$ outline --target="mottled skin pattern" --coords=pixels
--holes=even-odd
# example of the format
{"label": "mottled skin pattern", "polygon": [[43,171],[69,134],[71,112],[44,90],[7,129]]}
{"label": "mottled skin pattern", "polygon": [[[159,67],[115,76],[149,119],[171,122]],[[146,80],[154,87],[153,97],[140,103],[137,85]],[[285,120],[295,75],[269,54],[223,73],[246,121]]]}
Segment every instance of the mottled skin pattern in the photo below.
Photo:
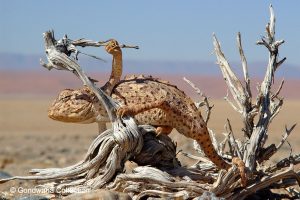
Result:
{"label": "mottled skin pattern", "polygon": [[70,89],[66,89],[60,92],[58,96],[53,102],[48,111],[48,116],[52,119],[59,121],[74,123],[83,123],[106,122],[110,121],[103,106],[99,102],[98,98],[86,87],[76,90]]}
{"label": "mottled skin pattern", "polygon": [[[145,77],[142,75],[138,77],[134,76],[127,76],[116,85],[112,92],[112,98],[124,105],[116,113],[121,116],[127,114],[134,116],[138,124],[149,124],[158,127],[158,132],[166,134],[170,133],[174,127],[180,133],[188,137],[196,140],[200,145],[205,153],[219,168],[227,169],[231,166],[227,163],[218,155],[213,146],[205,123],[199,111],[192,100],[176,87],[166,82],[155,79],[151,77]],[[109,122],[108,116],[105,112],[103,107],[94,95],[86,88],[78,90],[72,90],[68,89],[61,92],[59,96],[54,102],[50,108],[48,114],[51,118],[59,121],[79,123],[91,123],[99,120],[105,122]]]}
{"label": "mottled skin pattern", "polygon": [[134,116],[138,124],[148,124],[166,129],[170,132],[174,128],[180,133],[197,141],[202,148],[204,152],[219,168],[227,169],[231,166],[223,160],[217,153],[214,148],[211,141],[206,124],[203,119],[200,112],[196,107],[193,101],[175,86],[154,79],[150,77],[145,77],[142,76],[138,77],[127,77],[116,85],[113,91],[112,97],[126,106],[121,107],[116,113],[121,116],[127,114]]}
{"label": "mottled skin pattern", "polygon": [[[135,76],[127,77],[123,80],[119,81],[122,73],[122,57],[121,50],[113,39],[106,47],[107,52],[113,55],[113,69],[111,77],[109,81],[104,87],[105,91],[109,94],[111,92],[111,97],[124,105],[116,112],[120,116],[128,114],[134,116],[138,124],[149,124],[157,127],[158,133],[162,133],[169,134],[174,127],[180,133],[188,137],[196,140],[202,148],[207,157],[220,168],[227,169],[231,166],[223,160],[217,153],[214,148],[211,141],[206,124],[203,119],[200,112],[196,107],[193,101],[175,86],[163,81],[152,78],[153,77]],[[55,101],[50,108],[48,114],[51,118],[59,121],[80,123],[103,122],[108,122],[108,117],[103,107],[94,95],[85,88],[78,90],[64,90]]]}

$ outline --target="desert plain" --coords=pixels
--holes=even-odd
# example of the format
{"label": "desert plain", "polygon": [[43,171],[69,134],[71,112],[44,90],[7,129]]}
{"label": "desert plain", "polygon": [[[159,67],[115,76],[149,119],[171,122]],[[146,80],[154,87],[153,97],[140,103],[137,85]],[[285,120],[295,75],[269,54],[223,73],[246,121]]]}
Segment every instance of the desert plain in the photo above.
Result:
{"label": "desert plain", "polygon": [[[71,165],[82,159],[92,141],[97,135],[97,124],[80,124],[64,123],[51,120],[47,115],[47,110],[58,93],[63,87],[60,85],[54,85],[54,89],[47,94],[44,89],[39,89],[41,84],[33,82],[31,86],[19,91],[14,94],[7,94],[2,88],[2,94],[0,98],[0,171],[5,172],[11,175],[28,175],[29,170],[35,168],[44,168],[63,167]],[[224,100],[220,97],[225,94],[224,85],[213,87],[216,82],[209,84],[208,78],[205,78],[203,84],[196,82],[198,86],[204,85],[206,93],[212,92],[212,96],[209,100],[213,107],[210,119],[208,123],[208,127],[213,130],[216,135],[219,143],[224,137],[226,118],[230,119],[236,138],[242,138],[242,123],[240,115]],[[287,94],[281,111],[269,128],[269,136],[268,143],[273,143],[278,144],[280,141],[285,129],[285,124],[289,127],[296,123],[300,123],[300,99]],[[283,145],[280,151],[271,158],[269,164],[271,164],[291,154],[300,153],[300,137],[299,135],[300,127],[297,126],[289,137],[288,142]],[[170,136],[177,144],[177,151],[189,152],[196,155],[198,154],[193,150],[193,141],[179,134],[174,129]],[[25,182],[14,181],[0,185],[0,191],[8,191],[12,185],[17,185],[27,187],[32,186],[33,182]],[[182,165],[191,165],[197,161],[185,157],[181,153],[177,153]],[[198,100],[197,96],[189,86],[182,84],[180,87],[196,100]],[[43,91],[44,93],[35,92],[34,88]],[[33,91],[28,94],[22,90]],[[47,81],[46,79],[41,79],[40,82]],[[41,86],[51,88],[46,84]],[[203,115],[205,115],[204,108],[203,109]],[[299,85],[293,85],[297,88]],[[212,86],[213,90],[209,89]]]}

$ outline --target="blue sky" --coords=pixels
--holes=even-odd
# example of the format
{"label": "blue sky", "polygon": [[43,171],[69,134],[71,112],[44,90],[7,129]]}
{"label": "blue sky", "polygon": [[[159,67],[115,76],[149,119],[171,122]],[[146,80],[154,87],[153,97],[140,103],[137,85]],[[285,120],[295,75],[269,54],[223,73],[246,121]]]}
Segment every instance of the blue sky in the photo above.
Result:
{"label": "blue sky", "polygon": [[[248,61],[262,61],[267,59],[267,51],[262,47],[257,47],[255,43],[264,33],[264,28],[269,18],[269,4],[272,3],[277,17],[277,39],[286,39],[286,44],[281,48],[280,56],[286,56],[291,64],[299,65],[300,48],[300,1],[264,1],[260,0],[244,1],[231,0],[221,1],[214,0],[208,1],[191,0],[187,1],[156,0],[148,1],[133,0],[123,1],[60,1],[56,0],[46,1],[38,1],[28,0],[24,1],[6,0],[0,0],[0,53],[43,54],[43,44],[42,33],[49,29],[54,29],[57,37],[62,37],[64,33],[68,33],[69,37],[74,39],[83,37],[95,40],[105,40],[114,37],[122,43],[140,45],[140,50],[125,49],[124,57],[129,59],[146,60],[212,61],[216,59],[212,52],[212,33],[215,32],[220,41],[224,51],[229,59],[235,61],[239,60],[236,44],[236,32],[241,31],[245,51]],[[104,49],[86,49],[83,51],[95,54],[101,57],[106,56]]]}

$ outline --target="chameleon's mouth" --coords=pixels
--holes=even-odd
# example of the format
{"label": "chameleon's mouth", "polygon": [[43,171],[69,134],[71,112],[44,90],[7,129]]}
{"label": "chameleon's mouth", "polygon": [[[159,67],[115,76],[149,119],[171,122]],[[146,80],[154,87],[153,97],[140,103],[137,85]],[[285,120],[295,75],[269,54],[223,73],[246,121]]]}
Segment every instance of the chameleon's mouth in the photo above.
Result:
{"label": "chameleon's mouth", "polygon": [[[131,45],[120,44],[120,46],[116,41],[116,44],[115,45],[120,48],[130,48],[139,49],[139,46]],[[106,46],[110,43],[108,42],[115,41],[114,39],[110,39],[105,41],[100,41],[99,44],[100,42],[100,46]]]}

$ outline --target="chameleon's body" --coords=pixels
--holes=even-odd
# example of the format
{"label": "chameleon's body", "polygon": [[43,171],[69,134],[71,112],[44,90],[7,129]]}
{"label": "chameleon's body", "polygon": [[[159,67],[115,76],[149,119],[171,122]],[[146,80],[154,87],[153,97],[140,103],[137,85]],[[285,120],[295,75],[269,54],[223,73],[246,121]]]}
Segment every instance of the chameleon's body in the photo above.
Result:
{"label": "chameleon's body", "polygon": [[[225,162],[216,152],[213,146],[205,123],[199,111],[192,100],[183,92],[175,86],[163,81],[150,77],[138,76],[140,77],[132,76],[120,81],[114,88],[111,95],[113,99],[125,106],[118,110],[118,115],[129,114],[133,115],[138,124],[148,124],[158,127],[159,131],[163,133],[169,133],[174,128],[180,133],[188,137],[196,140],[201,146],[204,152],[218,167],[227,169],[230,165]],[[102,105],[97,99],[95,95],[86,88],[78,90],[66,90],[62,91],[49,110],[48,115],[53,119],[66,122],[83,123],[90,123],[98,121],[105,122],[109,122],[108,117]],[[60,106],[63,104],[67,106]]]}
{"label": "chameleon's body", "polygon": [[[114,56],[113,66],[113,72],[118,74],[112,74],[109,82],[104,87],[107,93],[111,95],[113,99],[119,102],[123,105],[117,112],[118,115],[130,114],[135,118],[138,124],[147,124],[156,126],[159,133],[164,133],[169,134],[174,127],[180,133],[190,138],[194,139],[199,143],[207,157],[220,168],[227,169],[231,166],[218,155],[213,146],[208,131],[206,124],[203,119],[200,112],[196,107],[193,101],[182,91],[175,86],[167,82],[152,78],[153,77],[135,76],[127,77],[120,81],[122,70],[122,56],[120,48],[109,48],[109,43],[105,49]],[[108,117],[102,105],[92,92],[86,88],[78,90],[63,90],[49,109],[48,115],[53,119],[66,122],[82,123],[103,122],[108,122]]]}

